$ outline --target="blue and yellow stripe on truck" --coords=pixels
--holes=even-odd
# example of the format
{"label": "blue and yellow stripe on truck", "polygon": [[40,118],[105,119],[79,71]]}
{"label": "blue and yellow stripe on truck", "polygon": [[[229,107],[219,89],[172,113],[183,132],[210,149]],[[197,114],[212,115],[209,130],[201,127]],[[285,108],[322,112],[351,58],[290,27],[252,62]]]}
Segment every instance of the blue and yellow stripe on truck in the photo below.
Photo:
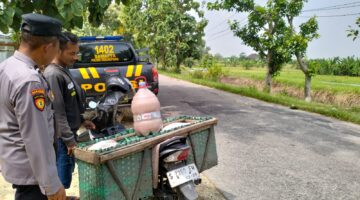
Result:
{"label": "blue and yellow stripe on truck", "polygon": [[[94,67],[90,67],[86,68],[79,68],[79,73],[82,79],[87,81],[85,82],[87,83],[81,83],[81,87],[85,92],[91,90],[93,90],[98,93],[102,93],[106,91],[106,86],[104,82],[99,82],[93,79],[100,79],[101,77],[98,71],[99,70]],[[125,73],[124,73],[126,78],[131,79],[130,82],[131,82],[134,89],[138,87],[137,81],[135,80],[136,78],[141,76],[143,68],[143,65],[139,64],[140,65],[128,65]],[[117,67],[115,68],[120,68],[119,70],[124,67]],[[90,82],[95,82],[93,83]]]}
{"label": "blue and yellow stripe on truck", "polygon": [[96,78],[100,78],[100,77],[95,67],[89,67],[89,70],[93,78],[98,79]]}
{"label": "blue and yellow stripe on truck", "polygon": [[82,77],[82,78],[86,80],[86,79],[90,79],[90,77],[86,69],[87,68],[80,68],[79,71]]}
{"label": "blue and yellow stripe on truck", "polygon": [[[126,73],[126,77],[125,75],[126,78],[137,77],[141,75],[142,71],[143,65],[139,64],[141,65],[136,65],[136,67],[133,65],[128,65]],[[134,72],[134,67],[135,69],[135,75]]]}
{"label": "blue and yellow stripe on truck", "polygon": [[126,76],[124,77],[129,78],[133,76],[134,66],[135,65],[128,65],[126,73]]}
{"label": "blue and yellow stripe on truck", "polygon": [[135,78],[141,75],[142,69],[143,66],[141,65],[136,65]]}
{"label": "blue and yellow stripe on truck", "polygon": [[[87,68],[79,68],[79,71],[82,77],[82,78],[86,80],[87,79],[93,78],[96,79],[100,78],[100,77],[95,67],[91,67]],[[91,75],[91,77],[90,77],[88,72],[87,69],[88,69]]]}

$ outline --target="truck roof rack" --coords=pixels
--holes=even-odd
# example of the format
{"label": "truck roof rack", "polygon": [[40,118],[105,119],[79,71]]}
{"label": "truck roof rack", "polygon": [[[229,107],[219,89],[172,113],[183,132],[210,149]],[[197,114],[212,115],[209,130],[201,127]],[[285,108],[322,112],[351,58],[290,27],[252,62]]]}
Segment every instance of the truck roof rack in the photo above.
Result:
{"label": "truck roof rack", "polygon": [[78,38],[81,40],[79,41],[90,41],[105,40],[113,40],[117,41],[122,40],[125,38],[122,36],[82,36]]}

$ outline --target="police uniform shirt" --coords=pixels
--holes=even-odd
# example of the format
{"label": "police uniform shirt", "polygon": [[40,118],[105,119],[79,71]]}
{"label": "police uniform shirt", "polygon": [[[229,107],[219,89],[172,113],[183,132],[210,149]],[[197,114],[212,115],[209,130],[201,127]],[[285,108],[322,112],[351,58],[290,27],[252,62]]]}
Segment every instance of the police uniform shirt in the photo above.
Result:
{"label": "police uniform shirt", "polygon": [[32,59],[20,52],[16,51],[13,56],[9,58],[0,64],[0,157],[1,168],[4,179],[13,184],[20,185],[39,185],[43,194],[55,194],[62,185],[58,177],[56,166],[55,155],[53,144],[54,129],[53,122],[53,113],[50,100],[51,96],[45,80],[42,77],[34,68],[36,64]]}

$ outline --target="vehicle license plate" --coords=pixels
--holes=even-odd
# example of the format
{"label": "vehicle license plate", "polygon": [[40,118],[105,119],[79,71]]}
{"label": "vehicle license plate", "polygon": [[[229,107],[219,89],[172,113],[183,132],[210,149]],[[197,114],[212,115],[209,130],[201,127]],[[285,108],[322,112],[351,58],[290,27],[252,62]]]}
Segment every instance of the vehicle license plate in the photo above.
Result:
{"label": "vehicle license plate", "polygon": [[196,164],[189,164],[189,165],[167,172],[167,176],[171,187],[173,188],[177,186],[192,180],[200,178],[200,176],[197,167],[194,165]]}

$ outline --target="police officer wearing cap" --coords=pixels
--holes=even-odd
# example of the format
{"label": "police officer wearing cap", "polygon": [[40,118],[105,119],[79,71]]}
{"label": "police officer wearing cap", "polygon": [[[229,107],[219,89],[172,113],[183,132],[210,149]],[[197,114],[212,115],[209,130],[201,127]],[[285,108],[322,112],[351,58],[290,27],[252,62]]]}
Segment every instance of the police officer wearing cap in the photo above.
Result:
{"label": "police officer wearing cap", "polygon": [[48,65],[59,51],[59,42],[58,38],[61,33],[61,23],[56,19],[42,15],[36,14],[26,14],[22,16],[23,20],[21,27],[21,40],[19,48],[12,56],[0,64],[0,159],[2,174],[5,180],[11,183],[16,190],[15,197],[16,200],[37,200],[48,199],[65,200],[66,196],[64,187],[59,179],[56,166],[55,152],[53,147],[54,133],[54,124],[52,106],[52,102],[54,97],[46,81],[38,70],[38,66]]}

